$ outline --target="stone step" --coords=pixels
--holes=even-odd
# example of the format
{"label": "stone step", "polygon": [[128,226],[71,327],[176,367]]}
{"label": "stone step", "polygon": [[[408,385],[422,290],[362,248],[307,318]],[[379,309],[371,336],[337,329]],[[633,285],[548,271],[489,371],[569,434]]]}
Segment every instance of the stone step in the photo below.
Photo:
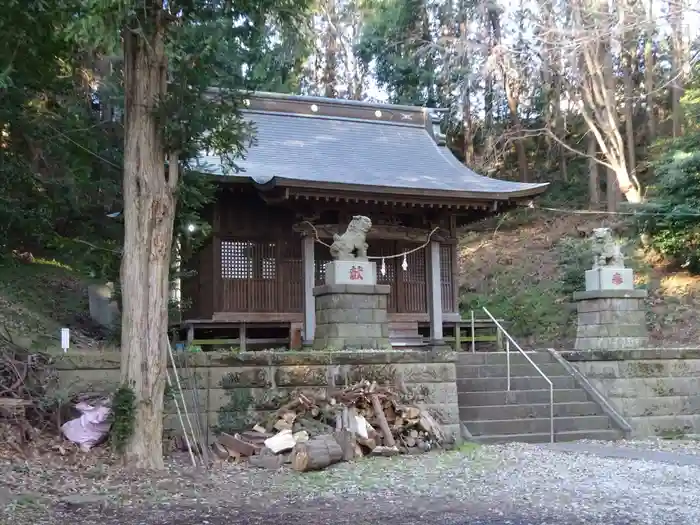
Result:
{"label": "stone step", "polygon": [[[503,377],[495,378],[470,378],[457,380],[457,388],[458,392],[476,392],[503,391],[507,389],[507,378]],[[529,377],[511,377],[511,390],[534,390],[549,389],[549,384],[540,376],[533,376]],[[576,389],[577,385],[573,377],[568,376],[554,376],[548,377],[553,384],[554,389]]]}
{"label": "stone step", "polygon": [[[459,352],[457,356],[457,363],[461,365],[494,365],[505,364],[507,359],[507,352]],[[543,364],[556,362],[547,351],[539,351],[537,352],[526,352],[529,358],[536,364]],[[511,364],[524,364],[528,363],[527,359],[518,351],[514,350],[510,352]]]}
{"label": "stone step", "polygon": [[[476,392],[462,392],[458,393],[458,402],[461,407],[486,406],[497,405],[517,405],[526,404],[549,403],[549,389],[543,389],[541,390],[523,390]],[[555,403],[579,402],[585,402],[589,400],[584,390],[580,389],[559,389],[554,391],[554,399]]]}
{"label": "stone step", "polygon": [[[522,419],[488,420],[474,421],[462,421],[472,435],[503,435],[548,433],[550,428],[550,418],[524,418]],[[609,417],[602,415],[593,416],[562,417],[553,419],[555,432],[602,430],[611,429]]]}
{"label": "stone step", "polygon": [[[504,405],[461,407],[459,411],[460,419],[467,421],[500,420],[513,419],[538,418],[548,418],[550,413],[550,404],[544,404],[516,405]],[[601,415],[602,411],[598,405],[589,401],[584,402],[555,403],[553,407],[554,411],[554,417],[559,418],[579,416],[588,416]]]}
{"label": "stone step", "polygon": [[[609,441],[621,439],[621,435],[619,431],[612,429],[598,430],[559,432],[555,433],[555,442],[567,442],[587,439],[594,440],[607,440]],[[481,443],[503,443],[512,442],[535,443],[547,443],[551,440],[548,432],[546,433],[522,434],[500,435],[488,435],[474,436],[475,441]]]}
{"label": "stone step", "polygon": [[[501,377],[507,377],[508,368],[506,364],[492,365],[468,365],[456,364],[456,373],[458,378]],[[512,377],[526,377],[538,375],[536,368],[531,364],[523,364],[511,363],[510,372]],[[544,374],[548,376],[562,376],[567,375],[567,371],[558,363],[543,363],[537,365]]]}

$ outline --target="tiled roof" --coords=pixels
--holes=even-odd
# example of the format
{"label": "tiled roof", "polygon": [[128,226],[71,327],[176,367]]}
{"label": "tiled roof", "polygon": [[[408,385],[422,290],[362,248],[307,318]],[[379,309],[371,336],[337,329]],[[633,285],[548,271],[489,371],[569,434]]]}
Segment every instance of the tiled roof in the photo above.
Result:
{"label": "tiled roof", "polygon": [[[438,145],[426,126],[420,113],[415,113],[423,122],[409,124],[393,121],[374,121],[367,118],[353,118],[304,112],[265,111],[246,111],[246,115],[256,126],[256,144],[249,149],[245,159],[237,162],[244,171],[230,176],[254,179],[256,183],[266,183],[274,179],[280,184],[296,182],[345,184],[382,188],[386,191],[393,188],[428,193],[454,192],[454,197],[481,195],[496,198],[536,195],[545,191],[547,184],[529,184],[512,182],[481,176],[461,164],[448,148]],[[219,158],[208,156],[200,159],[209,165],[212,173],[223,175]],[[380,105],[384,112],[388,106]]]}

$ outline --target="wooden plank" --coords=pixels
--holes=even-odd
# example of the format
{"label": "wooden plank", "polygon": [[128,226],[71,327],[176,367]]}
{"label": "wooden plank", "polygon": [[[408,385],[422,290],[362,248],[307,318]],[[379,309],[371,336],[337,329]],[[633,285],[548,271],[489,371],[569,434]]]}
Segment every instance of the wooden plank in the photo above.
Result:
{"label": "wooden plank", "polygon": [[[232,345],[240,345],[240,339],[198,339],[192,341],[192,344],[196,346]],[[272,344],[281,343],[285,344],[289,342],[289,338],[246,338],[246,345],[267,344]]]}
{"label": "wooden plank", "polygon": [[304,314],[300,312],[215,312],[212,318],[212,322],[227,323],[294,323],[303,322]]}
{"label": "wooden plank", "polygon": [[190,342],[189,341],[189,345],[199,346],[214,345],[238,345],[240,341],[237,337],[234,339],[195,339]]}
{"label": "wooden plank", "polygon": [[[473,338],[475,342],[497,342],[498,340],[497,335],[477,335]],[[461,338],[461,343],[473,341],[471,335],[464,335]],[[442,339],[446,342],[455,342],[457,338],[447,336]]]}

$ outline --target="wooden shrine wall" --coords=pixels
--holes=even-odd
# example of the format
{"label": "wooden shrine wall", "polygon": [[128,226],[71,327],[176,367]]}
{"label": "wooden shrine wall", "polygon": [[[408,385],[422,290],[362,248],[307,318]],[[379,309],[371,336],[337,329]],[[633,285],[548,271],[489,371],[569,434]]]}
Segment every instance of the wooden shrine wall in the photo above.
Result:
{"label": "wooden shrine wall", "polygon": [[[268,206],[254,193],[241,196],[225,194],[219,201],[213,222],[213,240],[190,261],[190,267],[198,274],[184,281],[182,287],[183,299],[191,304],[184,315],[188,319],[211,319],[214,312],[228,312],[249,320],[250,314],[261,314],[261,321],[268,314],[303,314],[303,281],[302,236],[292,230],[292,225],[299,220],[294,210],[280,206]],[[379,283],[392,285],[388,306],[390,313],[425,314],[428,310],[428,248],[406,255],[407,269],[402,268],[403,257],[385,259],[385,275],[380,274],[381,260],[376,260]],[[443,312],[455,312],[453,269],[453,244],[442,244],[441,249],[440,276]],[[372,239],[368,241],[370,256],[392,256],[416,247],[419,243],[393,240]],[[324,265],[331,260],[328,247],[315,243],[315,278],[317,286],[324,283]]]}

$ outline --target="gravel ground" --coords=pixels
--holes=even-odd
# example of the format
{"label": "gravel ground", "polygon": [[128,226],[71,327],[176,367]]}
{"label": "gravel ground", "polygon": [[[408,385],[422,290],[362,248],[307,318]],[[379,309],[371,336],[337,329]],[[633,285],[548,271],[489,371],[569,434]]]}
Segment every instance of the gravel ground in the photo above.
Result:
{"label": "gravel ground", "polygon": [[[197,525],[305,523],[310,525],[380,523],[388,525],[431,523],[438,525],[633,525],[686,525],[700,523],[700,467],[681,466],[547,450],[544,446],[512,444],[464,448],[460,451],[396,458],[375,458],[301,475],[285,470],[273,472],[221,463],[205,473],[188,470],[179,458],[171,460],[168,471],[156,477],[120,470],[106,464],[86,466],[7,462],[0,464],[0,473],[12,493],[24,495],[16,499],[6,493],[5,518],[14,525],[68,523],[72,525],[163,524]],[[73,493],[92,495],[75,497]]]}
{"label": "gravel ground", "polygon": [[581,440],[580,443],[585,443],[600,446],[611,446],[625,448],[641,449],[666,452],[674,452],[691,455],[700,455],[700,439],[682,439],[674,440],[658,438],[649,438],[651,439],[639,440],[601,441],[593,440]]}

